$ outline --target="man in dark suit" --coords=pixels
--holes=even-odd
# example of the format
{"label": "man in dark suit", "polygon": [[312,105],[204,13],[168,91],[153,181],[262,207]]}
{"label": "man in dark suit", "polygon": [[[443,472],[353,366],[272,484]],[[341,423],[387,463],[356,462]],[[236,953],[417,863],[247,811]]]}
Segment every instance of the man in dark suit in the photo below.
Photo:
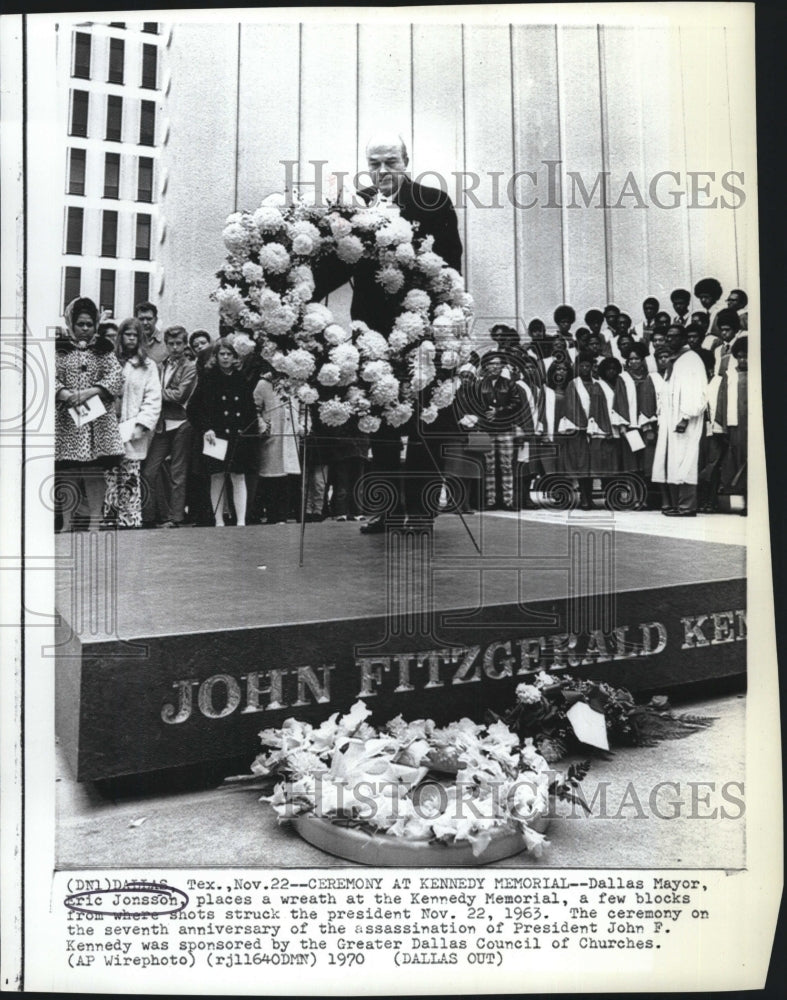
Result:
{"label": "man in dark suit", "polygon": [[[367,165],[372,185],[359,190],[358,194],[370,208],[387,202],[398,206],[401,217],[417,225],[415,243],[430,235],[434,239],[433,250],[457,271],[461,271],[462,249],[456,213],[449,197],[443,191],[413,182],[405,171],[410,160],[402,136],[380,135],[372,138],[366,146]],[[425,500],[425,492],[433,494],[435,479],[442,464],[442,447],[435,427],[425,428],[417,413],[403,428],[393,428],[384,423],[371,439],[373,472],[377,481],[387,483],[391,496],[397,496],[396,509],[401,514],[406,496],[408,516],[412,519],[432,519]],[[352,278],[353,291],[351,317],[388,336],[401,307],[403,294],[387,296],[376,281],[377,263],[363,258],[353,269],[337,260],[317,270],[315,297],[317,301]],[[367,534],[382,532],[386,530],[386,514],[382,514],[361,526],[361,532]],[[401,437],[406,434],[408,440],[404,487],[400,480]]]}

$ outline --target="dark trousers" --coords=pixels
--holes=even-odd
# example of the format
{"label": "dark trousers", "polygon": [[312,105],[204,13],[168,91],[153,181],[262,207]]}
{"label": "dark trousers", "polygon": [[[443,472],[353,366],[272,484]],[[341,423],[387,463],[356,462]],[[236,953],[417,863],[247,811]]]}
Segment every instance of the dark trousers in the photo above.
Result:
{"label": "dark trousers", "polygon": [[[183,522],[185,509],[187,480],[191,454],[192,427],[186,421],[175,429],[155,434],[150,444],[148,454],[143,466],[142,472],[148,486],[143,509],[143,521],[154,522],[157,510],[162,521]],[[169,499],[162,481],[163,464],[168,455],[170,458],[171,496]]]}
{"label": "dark trousers", "polygon": [[358,493],[364,513],[386,517],[390,515],[403,515],[404,509],[401,482],[401,434],[399,430],[384,424],[370,439],[372,458],[370,469],[361,476],[358,487]]}
{"label": "dark trousers", "polygon": [[337,459],[332,465],[333,479],[333,485],[332,504],[334,516],[356,516],[360,511],[356,489],[362,474],[363,460],[360,456],[355,455]]}
{"label": "dark trousers", "polygon": [[443,477],[442,471],[444,463],[442,456],[443,448],[443,440],[437,437],[425,436],[411,435],[408,441],[404,470],[404,496],[408,518],[427,519],[435,518],[438,510]]}
{"label": "dark trousers", "polygon": [[697,508],[697,488],[696,484],[675,484],[667,483],[671,506],[682,512],[696,512]]}

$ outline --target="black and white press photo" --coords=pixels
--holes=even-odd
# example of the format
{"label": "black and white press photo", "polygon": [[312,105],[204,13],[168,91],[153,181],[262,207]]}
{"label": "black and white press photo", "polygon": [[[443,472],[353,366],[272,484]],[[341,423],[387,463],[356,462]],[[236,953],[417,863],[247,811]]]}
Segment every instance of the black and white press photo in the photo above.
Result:
{"label": "black and white press photo", "polygon": [[[753,928],[735,951],[732,913],[762,881],[781,833],[767,773],[779,751],[772,714],[777,703],[760,371],[769,358],[759,312],[753,11],[746,4],[126,11],[4,17],[6,112],[7,231],[1,337],[21,415],[2,437],[22,490],[8,510],[24,526],[18,555],[25,579],[13,693],[21,749],[3,754],[24,800],[17,832],[28,905],[52,945],[49,973],[31,973],[29,951],[18,959],[29,989],[104,990],[118,967],[134,969],[122,990],[261,991],[297,990],[372,993],[382,971],[407,993],[522,989],[524,970],[541,989],[565,988],[570,967],[588,971],[569,989],[632,988],[645,976],[666,990],[753,986],[762,969]],[[764,950],[774,899],[759,899]]]}

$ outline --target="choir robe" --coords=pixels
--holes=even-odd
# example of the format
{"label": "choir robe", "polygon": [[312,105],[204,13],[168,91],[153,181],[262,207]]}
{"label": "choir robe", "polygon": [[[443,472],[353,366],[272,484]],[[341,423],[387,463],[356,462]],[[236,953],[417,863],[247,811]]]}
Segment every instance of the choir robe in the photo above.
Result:
{"label": "choir robe", "polygon": [[726,374],[721,380],[716,410],[716,419],[728,437],[728,447],[721,461],[721,490],[727,493],[741,493],[745,495],[747,474],[748,414],[748,371],[742,371],[731,365]]}
{"label": "choir robe", "polygon": [[565,415],[565,393],[544,385],[540,392],[538,402],[538,420],[541,431],[537,460],[534,464],[540,474],[556,473],[565,471],[564,457],[565,439],[557,431]]}
{"label": "choir robe", "polygon": [[[699,448],[703,430],[703,417],[707,403],[706,397],[707,381],[704,363],[696,352],[686,348],[675,358],[665,385],[659,422],[659,430],[654,459],[652,481],[679,485],[683,484],[696,485],[698,477]],[[675,426],[685,418],[688,422],[684,432],[678,433]]]}
{"label": "choir robe", "polygon": [[[638,472],[649,476],[652,469],[653,453],[655,449],[655,439],[654,435],[657,418],[657,404],[656,391],[653,381],[647,376],[637,381],[627,372],[623,372],[618,379],[615,389],[615,409],[628,429],[639,429],[646,447],[636,452],[632,451],[624,436],[621,440],[622,470]],[[652,440],[647,440],[646,435]]]}
{"label": "choir robe", "polygon": [[539,434],[539,427],[537,397],[537,390],[530,386],[523,378],[516,382],[522,394],[523,405],[518,424],[518,432],[516,436],[524,439],[518,448],[517,457],[520,473],[526,475],[536,474],[533,459],[537,451],[537,441]]}
{"label": "choir robe", "polygon": [[620,429],[623,420],[614,408],[614,389],[603,380],[597,380],[590,390],[590,410],[587,431],[589,443],[591,471],[593,475],[603,475],[620,471],[621,467],[621,452]]}
{"label": "choir robe", "polygon": [[595,383],[586,384],[578,376],[568,383],[564,400],[564,414],[557,427],[557,433],[563,436],[563,456],[564,470],[568,473],[582,477],[591,476],[589,443],[587,428],[591,402],[590,391]]}
{"label": "choir robe", "polygon": [[706,502],[713,503],[718,486],[719,466],[727,448],[727,442],[724,436],[724,430],[717,418],[717,408],[719,391],[723,377],[716,375],[709,381],[706,392],[707,405],[704,417],[704,428],[699,450],[699,483],[707,484],[708,495]]}

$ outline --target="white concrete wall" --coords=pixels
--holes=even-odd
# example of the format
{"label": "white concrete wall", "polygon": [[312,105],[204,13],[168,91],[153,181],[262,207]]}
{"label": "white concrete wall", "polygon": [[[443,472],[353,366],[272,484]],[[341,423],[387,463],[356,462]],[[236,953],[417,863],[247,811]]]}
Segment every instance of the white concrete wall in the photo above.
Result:
{"label": "white concrete wall", "polygon": [[[436,170],[456,202],[456,172],[476,172],[482,179],[459,213],[465,248],[465,271],[483,329],[500,318],[525,324],[537,315],[550,325],[554,307],[566,300],[581,314],[613,300],[639,320],[641,299],[654,293],[667,308],[670,289],[714,274],[726,290],[744,282],[747,271],[746,227],[741,213],[720,207],[688,209],[688,171],[716,171],[709,195],[739,201],[721,188],[720,174],[752,164],[751,123],[739,94],[745,67],[729,57],[725,28],[699,28],[525,25],[349,24],[341,25],[176,25],[167,55],[173,82],[166,104],[172,132],[162,154],[171,177],[161,208],[169,228],[160,256],[166,278],[160,306],[166,321],[217,329],[216,310],[208,298],[223,256],[220,235],[225,216],[236,208],[254,209],[265,195],[286,185],[283,160],[298,161],[301,182],[314,179],[309,160],[328,160],[325,171],[363,169],[365,140],[379,126],[401,130],[410,143],[412,174]],[[586,208],[566,172],[578,172],[589,191],[600,171],[609,171],[609,207],[599,207],[599,191]],[[673,189],[683,190],[682,202],[672,209],[655,206],[647,189],[650,178],[660,170],[680,173],[680,182],[664,177],[658,191],[666,204]],[[518,209],[506,194],[506,184],[516,171],[534,171],[537,185],[522,176],[514,189],[521,205],[538,196],[538,206]],[[558,199],[549,202],[547,160],[560,161]],[[631,172],[648,207],[638,206],[636,196],[618,197]],[[494,172],[501,173],[499,205],[494,208]],[[753,176],[742,184],[754,208]]]}

